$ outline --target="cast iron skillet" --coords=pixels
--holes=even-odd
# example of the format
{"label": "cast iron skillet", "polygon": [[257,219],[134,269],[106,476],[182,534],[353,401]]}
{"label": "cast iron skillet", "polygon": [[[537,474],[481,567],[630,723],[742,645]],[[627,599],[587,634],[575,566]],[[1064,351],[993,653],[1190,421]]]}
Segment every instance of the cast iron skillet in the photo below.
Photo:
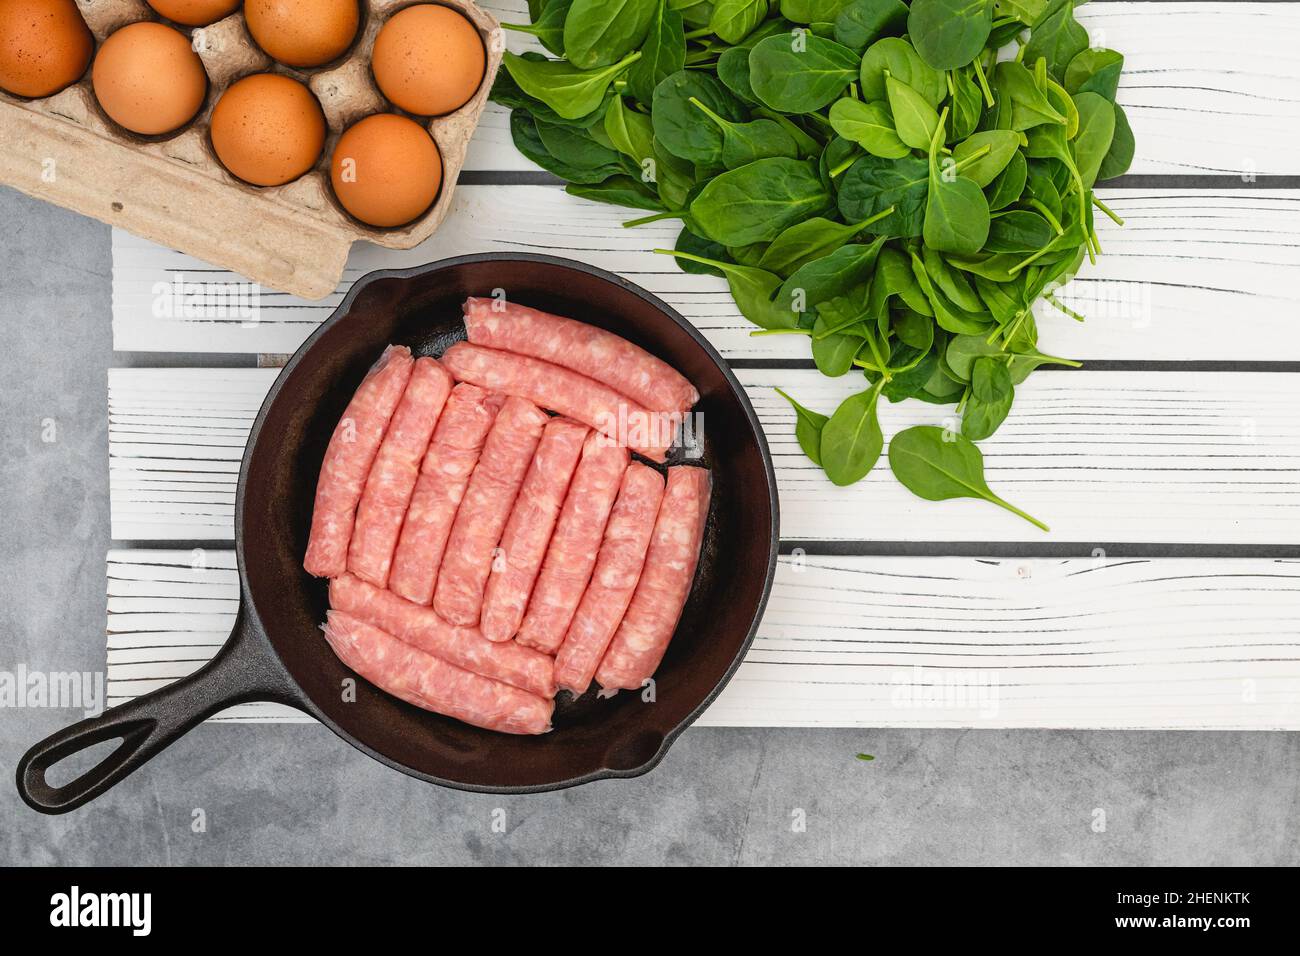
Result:
{"label": "cast iron skillet", "polygon": [[[485,254],[457,258],[411,269],[375,272],[358,281],[333,315],[303,344],[274,383],[252,427],[238,483],[235,536],[242,598],[233,633],[213,661],[191,676],[54,734],[28,751],[17,766],[18,789],[28,805],[47,814],[70,811],[101,794],[205,718],[241,701],[277,701],[311,714],[352,745],[389,766],[429,782],[474,791],[522,793],[562,788],[604,778],[637,776],[655,767],[677,735],[714,699],[735,670],[752,639],[771,586],[778,548],[778,504],[771,458],[753,410],[741,386],[706,339],[665,303],[617,276],[573,261],[527,254]],[[356,701],[344,702],[341,682],[354,675],[335,658],[318,630],[327,606],[327,585],[301,570],[317,476],[329,437],[357,385],[388,342],[407,344],[415,353],[436,355],[463,334],[460,304],[468,294],[489,295],[499,287],[509,298],[613,330],[668,361],[690,379],[701,393],[703,461],[713,472],[714,492],[699,573],[675,638],[655,678],[654,701],[629,691],[601,701],[593,691],[573,702],[562,693],[551,734],[527,738],[488,732],[418,709],[357,680]],[[55,763],[90,746],[117,739],[123,741],[109,756],[65,786],[51,786],[45,773]],[[670,460],[686,460],[680,448]]]}

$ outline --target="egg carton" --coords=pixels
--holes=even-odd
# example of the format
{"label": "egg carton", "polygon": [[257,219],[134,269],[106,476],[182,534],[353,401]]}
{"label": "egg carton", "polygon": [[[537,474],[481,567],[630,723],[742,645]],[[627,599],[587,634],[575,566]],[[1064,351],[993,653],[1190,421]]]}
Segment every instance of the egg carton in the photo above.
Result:
{"label": "egg carton", "polygon": [[[441,152],[443,175],[440,192],[429,210],[406,226],[385,229],[369,227],[348,216],[334,196],[329,180],[329,160],[341,133],[355,121],[378,111],[406,114],[382,97],[370,70],[370,53],[381,26],[397,10],[430,0],[361,0],[362,21],[352,47],[338,59],[319,68],[297,69],[274,62],[249,36],[240,10],[207,27],[189,28],[162,19],[142,0],[76,0],[98,46],[114,31],[131,22],[156,19],[198,39],[195,43],[210,82],[203,108],[191,122],[174,133],[149,138],[129,132],[108,118],[94,97],[89,68],[76,84],[50,97],[30,101],[0,91],[0,182],[241,274],[264,286],[317,300],[337,288],[352,242],[363,239],[389,248],[410,249],[430,236],[446,216],[463,162],[501,60],[504,44],[498,21],[468,0],[436,0],[468,18],[479,31],[486,53],[485,77],[475,95],[457,111],[437,118],[411,116],[429,131]],[[232,82],[260,71],[278,73],[305,82],[320,102],[328,127],[325,148],[313,169],[282,187],[253,187],[224,169],[210,145],[209,126],[212,108]]]}

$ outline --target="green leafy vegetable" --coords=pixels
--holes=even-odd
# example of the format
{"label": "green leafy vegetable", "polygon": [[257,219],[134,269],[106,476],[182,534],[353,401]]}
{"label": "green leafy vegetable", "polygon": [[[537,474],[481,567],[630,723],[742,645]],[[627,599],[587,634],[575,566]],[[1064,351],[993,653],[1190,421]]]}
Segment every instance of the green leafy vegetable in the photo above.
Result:
{"label": "green leafy vegetable", "polygon": [[738,311],[754,326],[753,335],[797,336],[821,374],[864,383],[829,417],[793,403],[799,447],[838,485],[861,480],[881,456],[880,398],[956,406],[960,435],[925,426],[904,431],[890,444],[890,462],[900,480],[923,498],[978,497],[1011,508],[985,486],[977,441],[991,436],[1010,414],[1017,386],[1042,365],[1079,365],[1039,349],[1038,302],[1066,319],[1081,319],[1052,293],[1100,253],[1095,215],[1123,223],[1094,193],[1095,184],[1127,172],[1136,150],[1132,128],[1116,99],[1125,60],[1120,52],[1095,46],[1075,17],[1076,0],[528,0],[530,23],[508,26],[532,34],[549,53],[506,54],[491,95],[511,111],[511,136],[523,155],[565,181],[570,195],[644,211],[625,226],[676,219],[683,223],[669,254],[685,272],[725,279]]}
{"label": "green leafy vegetable", "polygon": [[821,109],[834,101],[859,72],[859,56],[851,49],[806,31],[800,31],[795,34],[775,35],[762,40],[750,50],[749,61],[751,86],[759,100],[773,109],[788,113],[808,113]]}
{"label": "green leafy vegetable", "polygon": [[968,64],[983,50],[992,28],[991,7],[989,0],[912,0],[908,21],[908,33],[912,37],[918,52],[931,67],[940,70],[949,70]]}
{"label": "green leafy vegetable", "polygon": [[728,246],[739,246],[773,240],[786,228],[808,217],[821,214],[831,206],[831,199],[811,162],[785,158],[766,158],[721,174],[710,180],[691,204],[691,215],[705,235]]}
{"label": "green leafy vegetable", "polygon": [[883,437],[878,416],[878,399],[884,380],[869,389],[845,399],[822,428],[820,451],[820,464],[834,484],[844,486],[856,483],[868,474],[879,458],[883,448]]}
{"label": "green leafy vegetable", "polygon": [[796,438],[802,450],[817,465],[821,466],[820,448],[824,426],[829,420],[828,416],[805,408],[780,388],[775,390],[789,402],[796,412]]}
{"label": "green leafy vegetable", "polygon": [[908,11],[907,5],[901,0],[854,0],[840,8],[834,20],[834,40],[860,53],[882,35],[905,32]]}
{"label": "green leafy vegetable", "polygon": [[617,62],[642,44],[657,6],[656,0],[572,0],[563,25],[564,52],[571,64],[583,70],[608,66]]}
{"label": "green leafy vegetable", "polygon": [[768,0],[716,0],[708,28],[729,44],[737,44],[744,40],[766,17],[768,12]]}
{"label": "green leafy vegetable", "polygon": [[632,65],[627,74],[628,89],[634,98],[644,103],[651,103],[656,85],[664,79],[682,69],[685,65],[686,43],[684,25],[681,14],[672,8],[666,0],[659,0],[649,24],[641,59]]}
{"label": "green leafy vegetable", "polygon": [[523,92],[549,106],[561,117],[573,119],[589,114],[599,108],[612,81],[642,55],[637,50],[613,65],[597,69],[585,70],[564,61],[537,60],[508,52],[504,54],[503,63],[517,85]]}
{"label": "green leafy vegetable", "polygon": [[996,357],[985,356],[976,359],[972,366],[971,386],[962,415],[962,434],[974,442],[990,437],[1002,423],[1010,409],[1014,396],[1014,390],[1007,364]]}
{"label": "green leafy vegetable", "polygon": [[832,105],[829,114],[830,124],[837,134],[846,139],[857,143],[873,155],[889,159],[899,159],[909,155],[910,147],[900,139],[888,107],[882,103],[865,103],[856,99],[846,97],[838,100]]}
{"label": "green leafy vegetable", "polygon": [[1050,530],[1046,525],[997,496],[989,488],[984,478],[983,457],[978,447],[969,439],[935,426],[922,425],[909,428],[895,435],[890,443],[888,456],[891,468],[896,478],[915,495],[933,501],[964,497],[982,498],[1019,516],[1045,531]]}

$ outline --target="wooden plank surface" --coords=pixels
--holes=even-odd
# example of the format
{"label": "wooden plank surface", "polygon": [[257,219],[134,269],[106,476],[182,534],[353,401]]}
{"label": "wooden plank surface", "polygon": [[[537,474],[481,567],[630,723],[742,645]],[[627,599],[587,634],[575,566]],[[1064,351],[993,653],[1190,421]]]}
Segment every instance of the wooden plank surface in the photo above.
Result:
{"label": "wooden plank surface", "polygon": [[[781,491],[785,550],[760,635],[733,682],[700,722],[707,725],[1300,729],[1300,371],[1300,56],[1300,5],[1293,3],[1091,2],[1077,11],[1093,40],[1127,55],[1120,93],[1141,148],[1130,174],[1099,192],[1126,221],[1124,230],[1100,220],[1103,257],[1062,293],[1087,323],[1040,311],[1043,349],[1091,362],[1091,370],[1037,374],[1022,389],[1010,419],[984,449],[990,485],[1054,527],[1050,536],[980,501],[922,502],[900,487],[883,464],[858,487],[835,490],[796,448],[791,410],[772,390],[778,384],[812,407],[829,412],[861,379],[828,380],[803,364],[807,343],[784,337],[752,338],[720,280],[683,274],[651,248],[673,244],[677,222],[623,230],[633,212],[570,198],[512,148],[505,111],[490,107],[475,138],[447,228],[408,253],[355,246],[340,290],[317,304],[258,290],[255,315],[171,315],[183,292],[220,290],[239,278],[114,231],[114,347],[132,352],[290,353],[365,272],[487,250],[544,252],[579,259],[626,276],[670,302],[735,363],[771,441]],[[215,542],[218,548],[196,551],[120,550],[109,555],[109,695],[112,703],[193,671],[219,646],[234,618],[236,588],[230,539],[239,454],[275,369],[136,369],[110,372],[112,535],[121,542]],[[885,435],[920,422],[938,423],[952,410],[906,403],[881,410]],[[495,0],[486,5],[505,20],[524,21],[526,0]],[[222,719],[302,719],[287,710],[244,708]],[[512,34],[511,49],[533,49],[532,39]]]}
{"label": "wooden plank surface", "polygon": [[[767,614],[753,646],[733,681],[699,721],[702,726],[862,726],[1095,727],[1231,729],[1300,729],[1300,562],[1257,559],[1017,559],[833,557],[782,557]],[[238,590],[231,551],[110,551],[108,695],[110,706],[188,674],[212,656],[233,623]],[[275,705],[252,704],[230,709],[217,719],[306,721],[297,711]]]}
{"label": "wooden plank surface", "polygon": [[[1039,310],[1042,344],[1046,350],[1083,359],[1140,360],[1245,360],[1255,358],[1300,360],[1300,337],[1294,318],[1300,311],[1300,193],[1277,190],[1116,190],[1102,190],[1103,198],[1127,221],[1124,229],[1098,217],[1103,256],[1064,290],[1063,297],[1089,320],[1080,324],[1044,305]],[[485,250],[545,253],[574,258],[620,274],[662,297],[700,329],[728,358],[807,358],[808,342],[783,336],[751,337],[752,326],[738,314],[722,279],[681,273],[670,258],[653,254],[652,248],[671,247],[681,226],[675,220],[627,230],[620,225],[635,212],[578,199],[553,186],[465,186],[457,192],[450,226],[416,249],[403,252],[356,245],[340,292],[314,304],[265,289],[259,292],[257,317],[174,314],[172,291],[182,282],[222,288],[239,280],[233,274],[215,272],[198,261],[115,230],[114,235],[114,342],[119,351],[291,352],[336,306],[356,278],[374,269],[402,267]],[[1222,335],[1225,315],[1251,328],[1252,335]]]}
{"label": "wooden plank surface", "polygon": [[[112,707],[193,673],[213,656],[231,633],[238,605],[238,581],[233,551],[212,549],[170,550],[110,550],[107,563],[107,704]],[[246,703],[229,708],[212,719],[220,721],[313,722],[296,709],[273,703]]]}
{"label": "wooden plank surface", "polygon": [[[862,384],[855,376],[831,380],[810,369],[740,369],[739,373],[771,443],[780,488],[783,538],[825,540],[1164,542],[1297,543],[1300,536],[1300,374],[1254,373],[1041,372],[1020,387],[1014,411],[995,437],[983,443],[988,481],[1002,496],[1053,526],[1050,538],[1014,516],[979,501],[926,502],[899,486],[883,461],[864,482],[836,490],[796,446],[792,409],[773,390],[778,385],[812,408],[828,412]],[[235,482],[247,432],[276,369],[117,369],[110,372],[110,472],[113,536],[119,540],[228,540],[232,537]],[[882,408],[885,436],[916,423],[941,423],[951,410],[910,401]]]}

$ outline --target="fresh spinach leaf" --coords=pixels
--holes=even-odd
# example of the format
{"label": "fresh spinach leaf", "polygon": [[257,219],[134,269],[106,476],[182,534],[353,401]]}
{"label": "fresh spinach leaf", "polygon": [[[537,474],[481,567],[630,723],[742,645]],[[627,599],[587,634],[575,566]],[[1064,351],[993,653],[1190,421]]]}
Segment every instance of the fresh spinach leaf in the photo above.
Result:
{"label": "fresh spinach leaf", "polygon": [[684,25],[681,15],[669,5],[668,0],[659,0],[648,28],[645,42],[641,49],[642,57],[630,67],[627,76],[628,90],[635,99],[645,104],[652,104],[655,87],[664,79],[683,69],[685,63],[686,45]]}
{"label": "fresh spinach leaf", "polygon": [[831,40],[804,31],[793,35],[777,35],[765,38],[753,47],[749,56],[751,86],[759,100],[773,109],[788,113],[810,113],[828,105],[838,97],[858,73],[859,57],[854,51]]}
{"label": "fresh spinach leaf", "polygon": [[838,135],[856,143],[873,155],[889,159],[900,159],[910,154],[910,147],[900,139],[889,110],[883,103],[865,103],[856,99],[845,97],[836,101],[832,106],[829,113],[830,124]]}
{"label": "fresh spinach leaf", "polygon": [[993,217],[983,251],[997,253],[1026,253],[1033,252],[1050,244],[1056,236],[1049,222],[1040,214],[1025,210],[1011,210]]}
{"label": "fresh spinach leaf", "polygon": [[977,446],[967,438],[934,426],[921,425],[909,428],[896,434],[890,442],[888,458],[895,477],[914,494],[925,499],[935,501],[966,497],[983,499],[1015,514],[1045,531],[1050,530],[1045,524],[1002,499],[989,489],[984,476],[983,457]]}
{"label": "fresh spinach leaf", "polygon": [[655,191],[639,179],[628,175],[615,175],[601,182],[593,184],[569,183],[566,187],[566,192],[577,197],[633,208],[657,211],[664,208]]}
{"label": "fresh spinach leaf", "polygon": [[691,102],[719,127],[722,134],[722,146],[721,155],[722,165],[728,169],[735,169],[763,158],[778,157],[797,158],[798,149],[794,139],[776,122],[766,119],[759,119],[744,123],[734,123],[720,116],[698,99],[692,98]]}
{"label": "fresh spinach leaf", "polygon": [[763,22],[768,13],[768,0],[716,0],[708,28],[728,44],[737,44],[741,42]]}
{"label": "fresh spinach leaf", "polygon": [[1075,19],[1073,14],[1074,0],[1050,0],[1047,9],[1033,25],[1029,41],[1023,49],[1023,59],[1031,63],[1042,57],[1046,59],[1049,72],[1058,79],[1063,79],[1070,62],[1089,45],[1087,31]]}
{"label": "fresh spinach leaf", "polygon": [[696,70],[681,70],[663,79],[654,90],[651,118],[656,139],[663,148],[677,157],[697,163],[721,163],[723,133],[694,103],[698,101],[726,120],[741,123],[748,117],[744,106],[713,76]]}
{"label": "fresh spinach leaf", "polygon": [[597,183],[621,172],[623,167],[615,163],[595,167],[573,165],[553,155],[542,140],[537,123],[531,114],[525,110],[516,109],[511,112],[510,125],[512,139],[517,149],[526,157],[544,169],[570,182],[583,183]]}
{"label": "fresh spinach leaf", "polygon": [[724,272],[712,265],[706,264],[709,260],[726,262],[729,254],[725,246],[697,235],[688,228],[684,227],[679,234],[673,250],[683,252],[696,258],[675,257],[676,264],[685,272],[693,274],[704,274],[725,278]]}
{"label": "fresh spinach leaf", "polygon": [[1014,387],[1011,381],[1007,363],[996,358],[986,356],[975,359],[972,368],[971,387],[962,411],[961,434],[973,441],[979,441],[991,436],[1006,418],[1014,399]]}
{"label": "fresh spinach leaf", "polygon": [[768,330],[786,330],[798,328],[795,316],[787,310],[777,308],[773,302],[773,297],[782,283],[778,276],[756,267],[710,259],[680,250],[657,250],[656,253],[672,255],[703,265],[712,267],[724,275],[739,309],[744,316],[759,327]]}
{"label": "fresh spinach leaf", "polygon": [[788,277],[802,266],[832,253],[851,240],[863,228],[857,225],[837,223],[822,217],[813,217],[786,228],[767,246],[759,262],[761,267],[784,277]]}
{"label": "fresh spinach leaf", "polygon": [[1092,92],[1100,95],[1113,103],[1116,98],[1118,85],[1124,62],[1123,55],[1116,51],[1102,48],[1089,48],[1081,51],[1072,58],[1065,72],[1063,85],[1069,93]]}
{"label": "fresh spinach leaf", "polygon": [[921,57],[932,67],[938,70],[950,70],[967,65],[983,50],[992,28],[991,6],[988,0],[912,0],[908,20],[908,33]]}
{"label": "fresh spinach leaf", "polygon": [[878,461],[883,448],[883,438],[878,415],[878,398],[883,385],[883,380],[871,388],[844,400],[823,427],[820,448],[821,465],[831,482],[842,487],[853,484],[865,477]]}
{"label": "fresh spinach leaf", "polygon": [[565,61],[539,60],[506,52],[503,56],[504,66],[522,92],[544,103],[565,119],[575,119],[588,115],[599,109],[614,78],[623,72],[642,55],[637,50],[615,64],[591,70],[580,69]]}
{"label": "fresh spinach leaf", "polygon": [[948,93],[945,75],[928,65],[906,40],[896,37],[884,37],[871,45],[861,59],[859,74],[862,97],[870,101],[882,101],[887,99],[885,76],[889,74],[921,93],[928,103],[937,109]]}
{"label": "fresh spinach leaf", "polygon": [[773,240],[786,228],[806,218],[824,213],[832,202],[812,162],[785,158],[768,158],[725,172],[708,182],[691,204],[691,215],[708,237],[732,247]]}
{"label": "fresh spinach leaf", "polygon": [[796,423],[795,434],[801,449],[814,464],[821,466],[820,446],[823,428],[829,420],[829,416],[807,409],[778,387],[777,392],[790,403],[796,414]]}
{"label": "fresh spinach leaf", "polygon": [[938,130],[940,122],[939,115],[921,93],[886,71],[886,92],[898,139],[912,149],[927,149]]}
{"label": "fresh spinach leaf", "polygon": [[[982,188],[988,186],[1014,159],[1021,144],[1021,136],[1017,132],[1001,130],[989,130],[975,133],[953,147],[952,156],[954,161],[959,162],[975,156],[987,147],[989,150],[962,167],[961,174]],[[1016,193],[1017,197],[1023,189],[1023,185]]]}
{"label": "fresh spinach leaf", "polygon": [[853,0],[842,7],[834,18],[834,40],[859,53],[864,52],[870,44],[882,36],[902,33],[905,29],[908,15],[908,6],[900,0]]}
{"label": "fresh spinach leaf", "polygon": [[569,62],[581,70],[606,67],[619,61],[642,44],[657,7],[657,0],[573,0],[564,22],[563,35],[565,53]]}
{"label": "fresh spinach leaf", "polygon": [[1130,167],[1135,154],[1135,140],[1125,112],[1121,106],[1115,103],[1115,126],[1111,145],[1098,170],[1097,176],[1099,180],[1108,180],[1123,175]]}
{"label": "fresh spinach leaf", "polygon": [[894,237],[913,237],[922,235],[930,171],[926,160],[908,156],[895,161],[875,156],[866,156],[856,161],[843,175],[838,195],[838,205],[841,215],[848,221],[864,221],[892,208],[894,212],[878,222],[873,228],[877,234]]}
{"label": "fresh spinach leaf", "polygon": [[532,24],[501,23],[502,28],[533,35],[543,47],[556,56],[564,56],[564,23],[573,0],[549,0],[541,10],[531,16]]}

